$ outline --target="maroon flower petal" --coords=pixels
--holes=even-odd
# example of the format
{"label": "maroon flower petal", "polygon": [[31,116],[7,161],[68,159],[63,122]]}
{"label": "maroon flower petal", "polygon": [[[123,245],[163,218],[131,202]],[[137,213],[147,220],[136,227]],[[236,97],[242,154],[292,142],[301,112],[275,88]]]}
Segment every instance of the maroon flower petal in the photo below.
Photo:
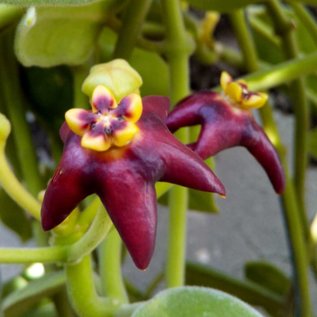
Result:
{"label": "maroon flower petal", "polygon": [[204,159],[214,155],[224,149],[240,145],[246,147],[262,166],[266,172],[276,192],[281,193],[284,188],[284,175],[282,167],[276,152],[273,146],[266,136],[262,128],[256,122],[250,112],[237,109],[233,107],[219,94],[212,92],[199,92],[188,97],[182,100],[179,104],[169,115],[166,121],[167,126],[173,132],[184,126],[188,126],[201,124],[202,128],[197,142],[189,146]]}
{"label": "maroon flower petal", "polygon": [[143,101],[143,116],[148,114],[152,114],[156,116],[162,120],[164,123],[168,113],[170,105],[169,99],[167,97],[159,96],[147,96],[142,99]]}
{"label": "maroon flower petal", "polygon": [[248,150],[256,159],[262,166],[266,172],[275,190],[278,194],[282,193],[285,187],[285,179],[281,164],[278,156],[276,152],[271,143],[265,134],[261,127],[260,128],[254,120],[250,123],[250,128],[245,130],[241,141],[241,145],[245,146]]}
{"label": "maroon flower petal", "polygon": [[81,149],[79,145],[80,139],[74,134],[70,143],[69,141],[63,154],[62,159],[57,168],[54,175],[49,184],[45,193],[41,212],[43,230],[49,230],[60,224],[85,197],[92,193],[93,189],[90,185],[90,182],[86,176],[86,171],[89,167],[87,153]]}
{"label": "maroon flower petal", "polygon": [[127,248],[136,266],[140,269],[145,269],[149,263],[153,253],[155,241],[157,217],[156,200],[155,190],[152,182],[145,180],[133,166],[123,161],[114,161],[108,167],[104,167],[98,170],[98,182],[100,183],[97,192],[105,206],[112,220]]}

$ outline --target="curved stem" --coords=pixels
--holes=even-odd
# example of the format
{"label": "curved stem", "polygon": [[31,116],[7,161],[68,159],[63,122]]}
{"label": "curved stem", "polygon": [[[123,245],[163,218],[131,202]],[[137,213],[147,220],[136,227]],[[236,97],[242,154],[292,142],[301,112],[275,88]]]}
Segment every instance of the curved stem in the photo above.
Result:
{"label": "curved stem", "polygon": [[119,33],[118,39],[115,48],[114,53],[114,57],[119,58],[129,59],[143,26],[143,22],[148,11],[150,7],[152,0],[142,0],[134,1],[130,0],[127,8],[123,18],[123,23]]}
{"label": "curved stem", "polygon": [[121,239],[116,229],[113,228],[98,249],[99,261],[99,269],[101,282],[102,286],[103,294],[108,297],[119,300],[122,303],[128,303],[128,297],[125,288],[121,270],[121,258],[122,246]]}
{"label": "curved stem", "polygon": [[13,173],[8,163],[4,153],[4,145],[0,145],[0,183],[3,188],[10,197],[22,208],[28,211],[35,219],[40,220],[40,211],[41,207],[39,202],[27,191],[17,179]]}
{"label": "curved stem", "polygon": [[[266,130],[270,138],[273,142],[277,149],[281,158],[286,178],[286,188],[281,200],[288,233],[288,237],[290,241],[291,249],[294,261],[294,270],[298,281],[300,301],[302,305],[302,316],[310,316],[310,301],[308,277],[307,248],[305,244],[304,237],[299,215],[297,203],[294,193],[294,186],[292,181],[288,174],[288,167],[285,155],[285,151],[280,138],[276,124],[273,117],[272,108],[267,105],[263,108],[260,109],[260,115]],[[256,50],[254,46],[252,37],[247,27],[244,16],[242,11],[238,11],[231,14],[231,20],[234,21],[235,29],[245,60],[252,61],[247,64],[248,72],[256,71],[259,67]]]}
{"label": "curved stem", "polygon": [[112,223],[109,217],[102,207],[100,208],[93,222],[87,232],[76,242],[70,245],[60,245],[48,247],[36,248],[0,248],[0,263],[12,263],[49,262],[65,262],[72,263],[77,261],[94,250],[99,243],[105,238],[112,226]]}
{"label": "curved stem", "polygon": [[90,227],[83,237],[72,245],[69,246],[69,250],[67,258],[67,262],[74,262],[86,255],[92,252],[101,242],[105,238],[109,232],[110,228],[112,227],[112,223],[108,215],[101,205]]}
{"label": "curved stem", "polygon": [[266,90],[289,82],[302,76],[304,76],[314,72],[317,61],[317,53],[315,52],[302,57],[294,58],[287,61],[271,67],[266,69],[261,70],[251,74],[244,76],[243,78],[247,83],[250,89],[255,91]]}
{"label": "curved stem", "polygon": [[[189,93],[189,62],[190,50],[188,46],[188,41],[183,20],[179,1],[175,0],[161,0],[163,15],[166,28],[166,50],[165,54],[169,63],[170,81],[170,95],[173,104],[185,96]],[[185,273],[186,228],[186,217],[188,194],[187,189],[175,186],[171,190],[169,194],[170,217],[169,226],[169,236],[167,262],[166,272],[167,286],[172,287],[180,286],[184,285]],[[184,143],[188,143],[189,136],[187,129],[182,129],[178,135],[179,139]]]}
{"label": "curved stem", "polygon": [[67,291],[73,308],[79,317],[108,317],[113,316],[114,311],[117,309],[117,305],[110,299],[102,298],[97,294],[94,283],[92,264],[90,256],[86,255],[78,263],[65,265]]}

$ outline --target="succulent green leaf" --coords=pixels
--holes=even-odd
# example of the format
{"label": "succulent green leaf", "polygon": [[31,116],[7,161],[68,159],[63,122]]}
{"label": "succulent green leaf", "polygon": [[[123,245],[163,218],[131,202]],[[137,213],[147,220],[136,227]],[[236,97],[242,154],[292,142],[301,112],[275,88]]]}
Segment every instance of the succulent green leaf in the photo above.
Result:
{"label": "succulent green leaf", "polygon": [[62,64],[77,65],[82,63],[87,60],[94,48],[94,45],[103,23],[107,15],[107,6],[101,1],[89,5],[68,7],[30,7],[20,22],[17,29],[15,40],[15,51],[18,58],[21,63],[26,66],[34,66],[49,67]]}
{"label": "succulent green leaf", "polygon": [[246,278],[251,281],[279,295],[286,296],[289,294],[291,287],[291,281],[288,276],[277,267],[273,264],[261,261],[253,261],[245,264],[244,270]]}
{"label": "succulent green leaf", "polygon": [[163,291],[135,311],[132,315],[132,317],[191,317],[244,317],[260,317],[261,315],[250,306],[249,306],[240,300],[232,296],[220,291],[212,289],[200,287],[181,287]]}
{"label": "succulent green leaf", "polygon": [[205,265],[196,263],[190,263],[186,263],[186,285],[200,285],[218,289],[237,297],[246,302],[252,305],[261,307],[268,312],[273,312],[278,313],[282,316],[286,316],[285,307],[285,299],[282,297],[266,289],[255,283],[238,279]]}

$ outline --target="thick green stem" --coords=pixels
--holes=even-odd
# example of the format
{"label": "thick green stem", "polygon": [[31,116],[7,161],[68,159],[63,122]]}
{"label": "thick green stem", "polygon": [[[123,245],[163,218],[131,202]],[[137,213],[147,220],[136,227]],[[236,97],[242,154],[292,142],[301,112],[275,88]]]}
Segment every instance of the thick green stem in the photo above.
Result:
{"label": "thick green stem", "polygon": [[[306,171],[308,159],[308,140],[309,118],[309,107],[306,95],[303,78],[298,78],[290,83],[290,91],[292,95],[292,99],[295,116],[295,127],[294,166],[294,178],[295,194],[297,197],[301,221],[304,230],[305,238],[309,240],[309,228],[305,204],[305,194],[306,190],[305,186],[306,180]],[[293,29],[292,22],[284,12],[283,8],[277,0],[268,0],[268,7],[272,15],[273,21],[275,25],[276,32],[281,35],[281,41],[284,52],[287,59],[295,58],[300,54]]]}
{"label": "thick green stem", "polygon": [[315,52],[302,57],[298,57],[271,67],[256,72],[246,76],[243,79],[247,81],[249,88],[256,91],[262,90],[266,90],[289,82],[302,76],[304,76],[314,72],[317,61],[317,53]]}
{"label": "thick green stem", "polygon": [[0,248],[0,263],[24,263],[22,264],[38,262],[45,263],[51,263],[62,262],[67,259],[67,246],[52,246],[54,247],[32,248]]}
{"label": "thick green stem", "polygon": [[4,145],[0,145],[0,183],[3,188],[10,197],[22,208],[28,211],[35,219],[40,220],[40,211],[41,207],[39,202],[27,191],[17,179],[13,173],[8,163],[4,153]]}
{"label": "thick green stem", "polygon": [[125,288],[121,270],[121,258],[122,246],[121,239],[116,229],[113,228],[98,249],[99,261],[99,269],[102,287],[103,295],[118,300],[122,303],[128,303],[128,297]]}
{"label": "thick green stem", "polygon": [[17,63],[14,57],[13,46],[13,38],[11,32],[7,32],[2,38],[0,49],[0,62],[1,66],[0,71],[1,92],[6,104],[7,111],[13,128],[13,134],[15,142],[17,146],[17,152],[23,176],[24,179],[28,188],[33,195],[37,195],[42,188],[42,184],[39,173],[35,151],[33,145],[29,127],[26,121],[26,113],[23,100],[22,93],[19,81],[19,77]]}
{"label": "thick green stem", "polygon": [[134,1],[130,0],[128,6],[124,15],[122,27],[119,34],[114,53],[114,57],[119,58],[129,59],[135,45],[142,29],[143,22],[150,7],[152,0],[142,0]]}
{"label": "thick green stem", "polygon": [[[288,174],[288,167],[285,155],[285,151],[280,138],[276,124],[273,117],[272,109],[268,105],[260,110],[261,119],[268,134],[278,151],[283,164],[286,178],[286,188],[281,200],[286,224],[289,237],[294,264],[294,270],[297,278],[298,290],[300,301],[301,316],[310,316],[310,299],[308,277],[307,247],[306,247],[295,195],[293,183]],[[244,16],[242,11],[238,11],[231,14],[231,21],[234,21],[235,29],[245,60],[252,61],[247,64],[247,70],[250,72],[256,71],[259,67],[259,65],[256,50],[254,46],[252,37],[247,27]]]}
{"label": "thick green stem", "polygon": [[101,205],[91,225],[88,230],[82,238],[69,247],[67,262],[74,262],[86,255],[91,253],[102,241],[106,237],[109,232],[110,228],[112,227],[112,223],[108,215]]}
{"label": "thick green stem", "polygon": [[184,285],[185,279],[185,269],[186,245],[186,215],[188,203],[188,193],[186,189],[174,186],[171,190],[169,194],[169,210],[170,214],[169,219],[169,239],[167,259],[166,275],[167,283],[167,287],[175,287],[179,286]]}
{"label": "thick green stem", "polygon": [[244,61],[246,69],[250,72],[256,71],[258,68],[258,61],[256,51],[253,40],[250,36],[249,31],[245,22],[244,10],[239,10],[235,11],[229,15],[232,26],[235,31],[236,36],[240,47],[242,51],[242,55],[244,56]]}
{"label": "thick green stem", "polygon": [[[166,30],[166,50],[165,54],[169,63],[170,81],[170,94],[173,105],[174,104],[189,93],[189,57],[191,53],[182,15],[179,1],[175,0],[162,0],[161,2]],[[173,187],[170,192],[169,197],[170,214],[169,229],[169,236],[167,262],[166,275],[168,287],[184,286],[185,272],[186,229],[186,216],[188,193],[185,188],[177,187]],[[189,138],[187,129],[183,129],[178,135],[179,139],[184,143],[187,143]]]}
{"label": "thick green stem", "polygon": [[117,307],[111,299],[102,298],[97,294],[94,283],[92,264],[90,256],[88,255],[75,264],[70,264],[65,266],[67,285],[67,290],[73,308],[79,317],[108,317],[112,316]]}

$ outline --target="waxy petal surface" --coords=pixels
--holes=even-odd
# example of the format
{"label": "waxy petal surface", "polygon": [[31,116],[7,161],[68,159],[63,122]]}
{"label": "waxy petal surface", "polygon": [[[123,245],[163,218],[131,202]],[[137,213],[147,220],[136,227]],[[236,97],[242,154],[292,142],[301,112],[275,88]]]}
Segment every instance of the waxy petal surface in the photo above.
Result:
{"label": "waxy petal surface", "polygon": [[[92,193],[99,195],[130,253],[137,267],[143,269],[147,267],[153,253],[156,229],[156,206],[155,181],[166,181],[200,190],[219,193],[224,196],[225,192],[222,184],[199,156],[176,139],[166,126],[165,121],[169,104],[167,98],[154,96],[143,98],[143,112],[138,124],[138,132],[131,142],[126,146],[118,148],[111,148],[103,153],[83,148],[80,144],[80,137],[69,130],[63,125],[61,129],[61,135],[65,143],[63,156],[58,169],[67,171],[71,174],[65,184],[65,179],[58,172],[49,184],[43,201],[42,216],[43,227],[48,230],[58,225],[84,197]],[[68,204],[64,191],[57,188],[66,188],[72,186],[74,194]],[[78,154],[79,161],[74,164],[73,152]]]}
{"label": "waxy petal surface", "polygon": [[190,126],[198,124],[202,125],[201,131],[197,142],[189,146],[204,159],[214,155],[224,149],[236,146],[243,146],[247,148],[251,154],[255,157],[265,170],[276,192],[281,193],[284,188],[284,175],[280,161],[274,148],[261,127],[257,124],[250,112],[241,110],[231,106],[226,99],[219,94],[205,91],[194,94],[180,101],[178,105],[169,115],[166,121],[168,127],[173,132],[184,126]]}

